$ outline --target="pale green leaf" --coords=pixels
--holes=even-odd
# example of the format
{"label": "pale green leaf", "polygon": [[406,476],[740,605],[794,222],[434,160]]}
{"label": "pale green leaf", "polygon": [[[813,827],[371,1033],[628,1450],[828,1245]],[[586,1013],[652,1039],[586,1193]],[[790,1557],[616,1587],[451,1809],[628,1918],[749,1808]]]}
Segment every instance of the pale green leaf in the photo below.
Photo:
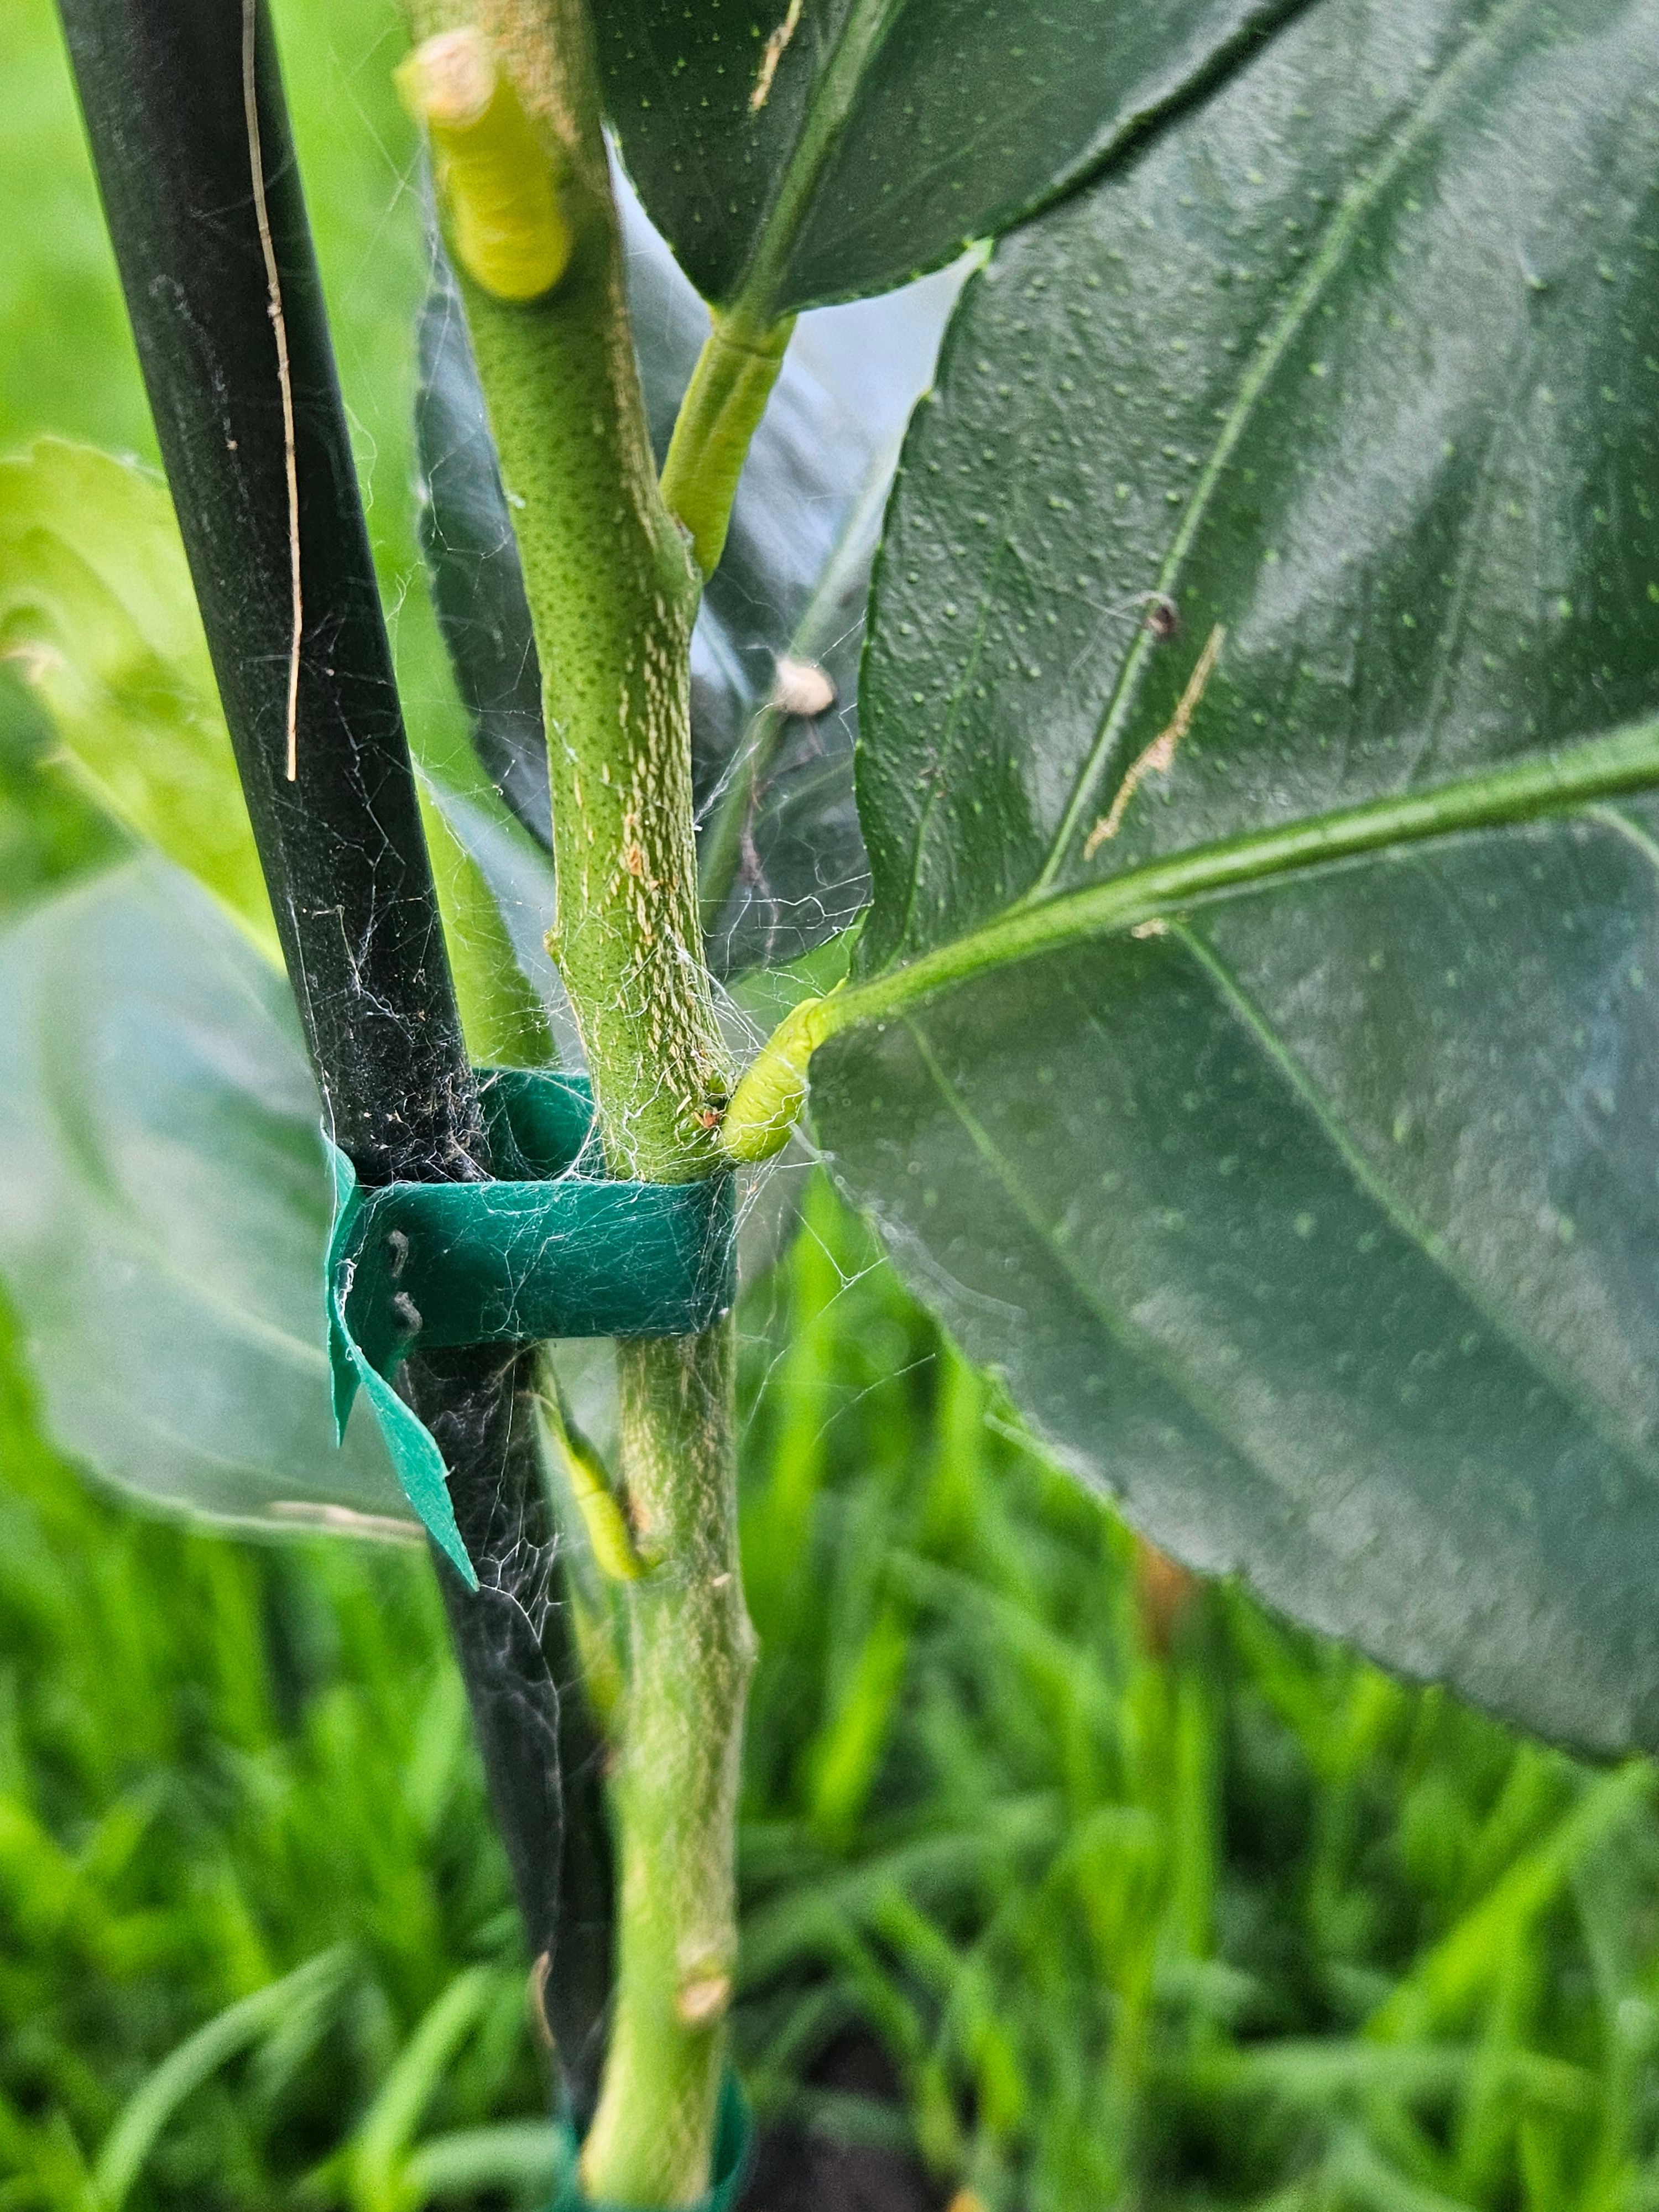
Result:
{"label": "pale green leaf", "polygon": [[0,462],[0,646],[32,684],[51,715],[75,771],[113,816],[197,877],[270,960],[281,957],[170,499],[162,480],[149,471],[88,447],[43,438],[23,457]]}
{"label": "pale green leaf", "polygon": [[372,1420],[355,1414],[343,1448],[335,1446],[330,1407],[323,1285],[329,1199],[317,1100],[288,986],[189,879],[149,855],[45,899],[0,939],[0,1272],[18,1311],[46,1423],[59,1444],[106,1480],[171,1511],[264,1528],[340,1527],[418,1539]]}
{"label": "pale green leaf", "polygon": [[[76,775],[112,815],[200,881],[271,962],[282,957],[171,501],[162,481],[149,471],[87,447],[47,438],[22,458],[0,462],[0,645],[47,708]],[[551,1050],[544,1011],[517,963],[483,878],[428,801],[423,811],[465,1030],[475,1059],[539,1065]]]}

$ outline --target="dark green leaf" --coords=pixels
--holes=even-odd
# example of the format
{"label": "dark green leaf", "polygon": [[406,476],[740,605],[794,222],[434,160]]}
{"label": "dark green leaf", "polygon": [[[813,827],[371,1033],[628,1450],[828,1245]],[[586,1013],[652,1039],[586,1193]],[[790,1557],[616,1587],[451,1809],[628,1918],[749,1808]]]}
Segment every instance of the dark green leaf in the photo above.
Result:
{"label": "dark green leaf", "polygon": [[[1285,1609],[1552,1734],[1606,1751],[1659,1737],[1659,540],[1652,489],[1659,471],[1659,16],[1640,3],[1327,0],[1137,164],[1010,242],[958,312],[937,394],[912,429],[878,581],[859,791],[876,884],[844,1034],[814,1064],[816,1114],[843,1178],[882,1218],[901,1260],[1079,1474],[1116,1488],[1157,1540],[1208,1571],[1240,1571]],[[1165,777],[1130,768],[1170,722],[1215,624],[1227,637]]]}
{"label": "dark green leaf", "polygon": [[317,1099],[286,985],[183,875],[148,859],[92,879],[45,902],[0,938],[0,1267],[26,1323],[33,1364],[54,1437],[106,1480],[170,1509],[245,1524],[313,1526],[339,1511],[408,1516],[372,1421],[354,1419],[343,1449],[333,1444],[321,1294],[328,1196]]}
{"label": "dark green leaf", "polygon": [[446,259],[434,255],[434,278],[417,321],[418,381],[415,411],[420,537],[434,606],[483,769],[513,812],[550,850],[550,799],[543,734],[538,668],[520,567],[457,287]]}
{"label": "dark green leaf", "polygon": [[997,234],[1079,182],[1255,46],[1297,0],[617,0],[596,13],[607,96],[631,173],[648,210],[703,296],[724,305],[739,298],[760,322],[807,304],[879,292],[950,260],[971,240]]}

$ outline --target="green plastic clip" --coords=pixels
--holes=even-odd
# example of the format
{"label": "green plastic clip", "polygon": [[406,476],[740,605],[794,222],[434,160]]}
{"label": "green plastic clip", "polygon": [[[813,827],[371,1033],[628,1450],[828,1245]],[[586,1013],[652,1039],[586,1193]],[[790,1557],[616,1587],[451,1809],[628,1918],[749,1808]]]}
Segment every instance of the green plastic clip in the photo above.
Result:
{"label": "green plastic clip", "polygon": [[735,1208],[730,1174],[672,1186],[606,1176],[595,1140],[592,1097],[586,1079],[556,1071],[479,1070],[481,1097],[496,1158],[522,1163],[521,1178],[362,1187],[346,1155],[328,1143],[335,1207],[326,1261],[330,1352],[336,1432],[341,1437],[358,1388],[366,1392],[405,1494],[428,1530],[472,1589],[478,1585],[453,1516],[442,1458],[431,1436],[391,1384],[410,1351],[584,1336],[672,1336],[702,1332],[730,1304],[734,1291]]}
{"label": "green plastic clip", "polygon": [[[713,2182],[709,2191],[690,2212],[731,2212],[748,2174],[754,2131],[751,2111],[736,2075],[728,2070],[723,2080],[715,2134]],[[650,2212],[648,2208],[616,2206],[590,2199],[581,2191],[579,2167],[580,2145],[574,2130],[567,2124],[562,2128],[562,2179],[548,2212]]]}

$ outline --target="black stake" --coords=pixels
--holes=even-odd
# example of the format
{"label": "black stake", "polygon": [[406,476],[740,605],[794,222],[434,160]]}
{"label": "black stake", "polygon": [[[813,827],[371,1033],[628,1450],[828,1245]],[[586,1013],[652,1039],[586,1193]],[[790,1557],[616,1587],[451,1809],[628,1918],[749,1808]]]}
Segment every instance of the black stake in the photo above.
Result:
{"label": "black stake", "polygon": [[[460,1029],[272,39],[262,0],[60,0],[70,53],[137,344],[284,955],[331,1126],[363,1182],[471,1180],[490,1173],[487,1139]],[[437,1566],[533,1952],[550,1952],[559,1923],[562,1861],[582,1893],[549,1999],[576,2106],[585,2105],[609,1941],[594,1922],[593,1851],[603,1849],[595,1747],[582,1696],[558,1696],[576,1678],[562,1607],[549,1601],[553,1534],[533,1432],[530,1353],[495,1348],[410,1361],[410,1394],[444,1450],[460,1527],[484,1586],[474,1596],[440,1558]],[[560,1737],[572,1783],[582,1791],[582,1849],[563,1855]]]}

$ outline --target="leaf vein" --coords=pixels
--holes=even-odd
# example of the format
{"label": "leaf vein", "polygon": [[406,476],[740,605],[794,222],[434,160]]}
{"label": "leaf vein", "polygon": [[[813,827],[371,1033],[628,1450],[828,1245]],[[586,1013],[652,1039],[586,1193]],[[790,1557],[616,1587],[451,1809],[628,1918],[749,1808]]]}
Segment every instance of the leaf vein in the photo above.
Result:
{"label": "leaf vein", "polygon": [[1459,1294],[1581,1419],[1616,1459],[1644,1484],[1652,1485],[1659,1471],[1631,1451],[1630,1443],[1610,1431],[1607,1413],[1586,1399],[1569,1364],[1559,1359],[1505,1302],[1474,1280],[1456,1261],[1448,1240],[1420,1218],[1347,1131],[1334,1103],[1288,1046],[1279,1030],[1212,944],[1182,921],[1170,925],[1170,933],[1183,945],[1240,1023],[1304,1105],[1354,1180],[1399,1233],[1435,1267]]}
{"label": "leaf vein", "polygon": [[1224,1414],[1210,1404],[1187,1363],[1173,1357],[1125,1315],[1109,1306],[1075,1265],[1015,1169],[945,1075],[923,1032],[908,1018],[904,1025],[931,1079],[985,1163],[1078,1298],[1118,1347],[1154,1370],[1227,1452],[1253,1469],[1276,1494],[1282,1494],[1282,1483],[1273,1467],[1250,1445],[1233,1435]]}
{"label": "leaf vein", "polygon": [[[1478,30],[1428,88],[1374,167],[1349,187],[1332,214],[1318,250],[1274,324],[1258,343],[1255,359],[1216,438],[1153,586],[1160,595],[1170,599],[1212,499],[1260,400],[1328,284],[1343,264],[1361,226],[1480,61],[1496,48],[1499,32],[1510,18],[1523,13],[1532,0],[1509,0],[1492,23]],[[1083,765],[1043,866],[1027,897],[1038,898],[1054,884],[1138,698],[1140,679],[1154,640],[1143,629],[1128,650],[1094,744]]]}

